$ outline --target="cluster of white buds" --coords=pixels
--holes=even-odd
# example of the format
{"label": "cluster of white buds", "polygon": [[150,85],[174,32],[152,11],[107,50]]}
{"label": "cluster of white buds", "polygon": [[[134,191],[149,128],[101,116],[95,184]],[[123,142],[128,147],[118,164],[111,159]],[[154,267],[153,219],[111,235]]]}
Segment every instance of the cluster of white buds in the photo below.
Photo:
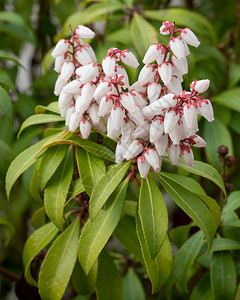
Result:
{"label": "cluster of white buds", "polygon": [[83,43],[82,38],[94,38],[94,32],[85,26],[79,25],[72,33],[71,40],[60,40],[51,54],[56,58],[55,69],[60,74],[55,85],[55,95],[59,96],[59,106],[62,116],[66,117],[66,124],[73,133],[79,127],[82,138],[87,139],[91,131],[92,124],[98,131],[106,132],[109,137],[118,141],[115,153],[116,163],[132,159],[137,165],[141,177],[146,178],[151,166],[155,171],[161,170],[162,158],[166,151],[173,165],[177,165],[180,155],[190,167],[194,165],[194,157],[191,147],[205,147],[206,143],[200,136],[196,135],[198,128],[197,115],[201,115],[210,122],[214,120],[211,102],[200,95],[208,89],[210,83],[208,79],[191,82],[190,91],[182,90],[183,75],[188,72],[188,65],[186,57],[190,54],[188,45],[198,47],[200,43],[194,33],[188,28],[176,30],[174,24],[169,21],[163,23],[159,30],[161,34],[170,35],[169,45],[157,44],[151,44],[143,60],[144,66],[139,73],[138,80],[130,86],[127,73],[122,63],[135,68],[139,65],[133,53],[128,50],[120,50],[116,48],[110,48],[101,64],[96,63],[96,57],[90,45]]}

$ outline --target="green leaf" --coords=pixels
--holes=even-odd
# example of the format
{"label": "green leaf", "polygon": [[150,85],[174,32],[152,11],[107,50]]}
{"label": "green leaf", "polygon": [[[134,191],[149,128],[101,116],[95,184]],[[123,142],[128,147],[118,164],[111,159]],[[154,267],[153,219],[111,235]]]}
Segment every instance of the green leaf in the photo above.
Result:
{"label": "green leaf", "polygon": [[169,173],[161,171],[161,175],[166,178],[170,179],[173,181],[177,183],[186,189],[195,194],[200,195],[206,196],[206,193],[199,183],[197,182],[193,179],[189,177],[185,176],[177,175],[178,174]]}
{"label": "green leaf", "polygon": [[53,101],[55,102],[51,102],[48,106],[38,105],[35,107],[35,113],[38,114],[43,114],[47,111],[54,112],[52,113],[60,114],[60,109],[58,107],[58,101]]}
{"label": "green leaf", "polygon": [[191,30],[197,35],[198,35],[203,39],[210,42],[208,44],[216,44],[217,40],[216,35],[214,28],[210,22],[204,16],[192,11],[181,8],[172,8],[168,9],[164,9],[152,11],[145,11],[144,14],[145,17],[158,21],[164,21],[168,20],[176,23],[177,26],[184,26],[186,27],[191,26]]}
{"label": "green leaf", "polygon": [[68,202],[76,196],[81,193],[85,191],[85,189],[82,182],[80,178],[79,178],[73,182],[73,185],[69,192],[68,198],[67,201]]}
{"label": "green leaf", "polygon": [[216,228],[215,220],[212,215],[208,208],[197,196],[185,189],[181,186],[169,179],[165,178],[159,173],[157,176],[160,182],[168,193],[180,208],[184,210],[201,229],[203,232],[207,240],[209,249],[210,249],[215,234]]}
{"label": "green leaf", "polygon": [[240,104],[239,100],[240,94],[240,88],[233,88],[235,89],[230,89],[223,92],[213,97],[211,100],[216,103],[222,105],[238,112],[240,112]]}
{"label": "green leaf", "polygon": [[25,269],[25,273],[24,273],[26,280],[30,285],[34,285],[37,286],[37,282],[32,278],[30,267],[31,267],[31,263],[34,257],[45,247],[53,240],[56,235],[58,231],[58,228],[51,222],[50,222],[35,231],[27,240],[24,247],[23,254],[23,264]]}
{"label": "green leaf", "polygon": [[213,243],[210,251],[215,252],[215,251],[234,250],[240,250],[240,242],[235,240],[224,238],[216,238]]}
{"label": "green leaf", "polygon": [[130,26],[130,30],[133,42],[134,45],[140,57],[144,57],[145,54],[149,47],[151,43],[158,43],[158,37],[159,35],[153,26],[140,15],[135,12],[132,19]]}
{"label": "green leaf", "polygon": [[41,207],[35,211],[31,218],[31,223],[34,229],[37,229],[43,226],[46,222],[46,214],[44,206],[42,207]]}
{"label": "green leaf", "polygon": [[24,68],[22,64],[15,58],[10,55],[6,52],[2,50],[0,50],[0,59],[5,59],[10,60],[17,64],[17,65],[22,67],[23,68]]}
{"label": "green leaf", "polygon": [[16,92],[15,86],[12,80],[6,71],[2,70],[0,70],[0,84],[2,84],[6,86]]}
{"label": "green leaf", "polygon": [[56,239],[49,249],[41,267],[41,270],[39,276],[39,292],[42,300],[61,300],[66,288],[74,267],[77,257],[77,248],[79,235],[80,225],[80,219],[76,218],[72,224]]}
{"label": "green leaf", "polygon": [[128,272],[126,275],[123,280],[124,294],[124,300],[145,300],[145,295],[143,287],[141,282],[136,274],[132,268],[129,268]]}
{"label": "green leaf", "polygon": [[231,254],[227,251],[223,251],[221,252],[214,252],[213,254],[210,273],[212,293],[213,299],[220,300],[233,300],[236,288],[236,272],[235,268]]}
{"label": "green leaf", "polygon": [[0,217],[0,225],[4,227],[5,231],[1,234],[3,239],[3,245],[1,246],[5,247],[8,246],[8,245],[11,241],[14,236],[15,232],[15,229],[13,225],[7,220],[1,216]]}
{"label": "green leaf", "polygon": [[222,225],[226,226],[235,227],[239,228],[240,226],[240,220],[231,221],[229,222],[230,221],[226,222],[225,223],[224,218],[223,220],[224,224]]}
{"label": "green leaf", "polygon": [[39,182],[38,177],[38,171],[39,167],[40,159],[38,159],[34,167],[33,175],[32,176],[29,187],[29,191],[32,198],[38,202],[42,204],[42,198],[40,190]]}
{"label": "green leaf", "polygon": [[47,74],[48,70],[49,70],[51,65],[53,64],[55,60],[51,55],[52,52],[54,48],[52,48],[44,55],[43,60],[43,68],[44,74]]}
{"label": "green leaf", "polygon": [[124,216],[120,221],[114,232],[114,236],[118,239],[121,244],[143,264],[144,264],[140,246],[137,235],[136,230],[135,220],[128,216]]}
{"label": "green leaf", "polygon": [[142,230],[147,247],[152,259],[156,257],[159,252],[162,245],[166,237],[168,226],[168,218],[166,205],[161,193],[152,178],[148,175],[147,179],[142,179],[141,183],[141,187],[139,195],[138,209],[138,213],[142,228]]}
{"label": "green leaf", "polygon": [[132,44],[132,40],[130,30],[129,32],[129,28],[122,28],[117,30],[116,30],[107,35],[106,38],[109,41],[114,42],[118,42],[124,45],[126,45],[128,46]]}
{"label": "green leaf", "polygon": [[195,225],[191,224],[187,224],[189,225],[184,225],[173,228],[170,230],[169,235],[170,240],[173,244],[179,248],[187,241],[189,235],[190,229]]}
{"label": "green leaf", "polygon": [[47,214],[51,221],[62,230],[64,221],[64,206],[72,178],[73,172],[73,167],[72,152],[70,147],[65,159],[60,165],[56,172],[48,182],[45,189],[44,196],[44,203]]}
{"label": "green leaf", "polygon": [[105,165],[103,160],[91,154],[85,150],[81,148],[77,148],[76,151],[76,156],[78,168],[79,173],[85,188],[86,192],[90,195],[94,187],[99,180],[105,175],[106,171]]}
{"label": "green leaf", "polygon": [[172,251],[170,242],[167,235],[164,242],[157,256],[152,260],[147,247],[142,228],[138,214],[136,216],[136,221],[137,233],[140,244],[145,266],[150,279],[152,284],[152,292],[153,294],[157,292],[167,280],[170,274],[172,265]]}
{"label": "green leaf", "polygon": [[106,204],[105,209],[100,211],[96,218],[92,222],[90,218],[86,223],[82,231],[79,242],[78,257],[81,264],[86,274],[88,274],[99,254],[107,242],[114,230],[117,225],[121,215],[123,204],[125,197],[127,189],[128,181],[125,180],[113,193],[110,197]]}
{"label": "green leaf", "polygon": [[33,115],[29,117],[29,118],[24,121],[18,133],[18,137],[17,135],[18,139],[22,131],[28,127],[33,125],[49,123],[54,122],[61,122],[65,121],[65,118],[62,117],[57,115],[49,114],[36,114],[38,115]]}
{"label": "green leaf", "polygon": [[219,206],[216,201],[212,198],[208,196],[202,196],[202,195],[198,197],[206,204],[209,209],[211,213],[215,224],[215,228],[217,229],[219,225],[221,218],[221,211]]}
{"label": "green leaf", "polygon": [[10,98],[8,94],[4,88],[0,85],[0,109],[11,121],[13,118],[13,114],[12,103]]}
{"label": "green leaf", "polygon": [[204,130],[204,138],[207,144],[207,146],[205,149],[206,155],[209,162],[215,167],[219,170],[221,170],[221,164],[219,160],[217,151],[218,147],[222,145],[226,145],[228,147],[229,151],[229,155],[233,155],[233,150],[232,139],[229,131],[225,124],[222,123],[219,119],[215,119],[215,121],[210,123],[206,121],[205,123]]}
{"label": "green leaf", "polygon": [[203,235],[201,231],[196,232],[191,238],[186,241],[180,249],[176,255],[173,264],[173,272],[175,279],[175,281],[181,291],[184,292],[188,293],[188,290],[187,283],[189,279],[190,271],[198,254],[203,243]]}
{"label": "green leaf", "polygon": [[233,191],[229,196],[227,200],[227,204],[224,206],[223,210],[223,214],[228,214],[226,213],[232,212],[236,210],[240,207],[240,191]]}
{"label": "green leaf", "polygon": [[96,283],[98,270],[98,261],[95,261],[95,262],[88,275],[86,275],[79,262],[77,261],[74,268],[72,276],[72,282],[74,289],[78,294],[83,295],[92,294],[94,291]]}
{"label": "green leaf", "polygon": [[81,24],[85,25],[86,24],[92,23],[98,21],[105,20],[108,13],[112,13],[115,11],[120,10],[123,8],[123,4],[121,2],[117,1],[110,1],[112,2],[104,3],[99,3],[91,5],[86,9],[84,11],[80,11],[73,14],[65,21],[61,35],[61,36],[65,36],[70,34],[70,31],[69,24],[71,25],[73,29],[79,25],[79,20],[81,20]]}
{"label": "green leaf", "polygon": [[198,283],[194,288],[191,294],[190,299],[191,300],[211,300],[213,299],[212,296],[210,282],[210,277],[208,273],[198,282]]}
{"label": "green leaf", "polygon": [[99,257],[99,266],[97,280],[97,299],[100,300],[123,300],[124,298],[122,282],[120,274],[117,269],[115,265],[113,260],[107,251],[102,251]]}
{"label": "green leaf", "polygon": [[60,145],[58,146],[54,146],[46,150],[41,159],[38,172],[39,180],[42,191],[43,190],[45,186],[56,170],[64,158],[66,154],[68,148],[64,145]]}
{"label": "green leaf", "polygon": [[115,165],[113,168],[111,168],[109,172],[107,172],[105,176],[101,178],[95,186],[92,192],[90,199],[89,211],[91,219],[94,219],[97,215],[104,204],[112,193],[120,183],[125,175],[131,163],[131,161],[124,163]]}
{"label": "green leaf", "polygon": [[136,201],[126,200],[125,200],[122,213],[122,216],[128,215],[135,218],[136,213],[137,203]]}
{"label": "green leaf", "polygon": [[[179,163],[178,161],[177,167],[186,170],[191,173],[195,174],[208,179],[215,183],[215,184],[221,188],[225,195],[226,195],[226,192],[223,180],[221,176],[217,170],[213,167],[210,165],[200,161],[194,161],[194,166],[192,167],[190,167],[184,163],[184,161],[180,158]],[[169,163],[171,163],[169,159],[165,157],[164,156],[163,160]]]}

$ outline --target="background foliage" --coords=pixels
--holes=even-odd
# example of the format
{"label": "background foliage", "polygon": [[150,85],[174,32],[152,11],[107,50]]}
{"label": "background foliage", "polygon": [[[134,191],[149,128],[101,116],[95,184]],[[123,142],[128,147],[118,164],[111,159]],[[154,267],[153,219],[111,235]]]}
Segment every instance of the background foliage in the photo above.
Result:
{"label": "background foliage", "polygon": [[[53,89],[57,75],[52,69],[51,49],[60,37],[68,37],[70,32],[69,23],[73,28],[79,24],[85,24],[93,28],[97,34],[91,45],[95,50],[99,61],[104,58],[109,47],[127,48],[135,53],[140,63],[150,43],[166,41],[158,33],[161,22],[167,20],[175,21],[177,26],[191,27],[202,43],[198,50],[192,49],[189,59],[189,72],[185,78],[186,89],[190,82],[196,79],[209,78],[211,82],[209,97],[213,103],[216,119],[212,124],[200,119],[200,131],[207,143],[205,151],[196,150],[194,154],[197,160],[208,163],[222,173],[228,196],[227,205],[219,188],[224,189],[220,175],[213,169],[199,163],[193,169],[180,162],[177,168],[171,167],[165,159],[164,171],[158,177],[165,200],[169,201],[168,214],[170,226],[169,236],[174,252],[172,272],[166,284],[157,294],[151,296],[151,286],[145,270],[139,262],[143,262],[138,237],[141,242],[141,228],[136,220],[138,232],[137,238],[134,221],[137,197],[134,186],[128,189],[123,211],[124,216],[114,231],[114,236],[107,245],[108,251],[101,252],[97,266],[90,256],[91,265],[85,267],[91,272],[86,277],[79,262],[74,268],[71,284],[66,291],[65,297],[89,300],[89,296],[79,296],[93,293],[96,282],[98,297],[103,300],[110,285],[103,282],[102,278],[106,275],[106,282],[111,282],[110,295],[116,295],[121,299],[152,299],[166,298],[181,299],[232,299],[239,296],[240,292],[237,280],[240,270],[239,252],[240,248],[239,224],[240,180],[239,163],[231,160],[219,160],[217,150],[220,145],[226,145],[229,150],[228,155],[234,155],[239,162],[240,109],[240,66],[239,62],[240,42],[239,5],[237,0],[161,1],[78,1],[48,0],[36,1],[17,0],[13,1],[1,1],[0,24],[1,39],[0,62],[0,212],[1,247],[0,254],[0,299],[10,299],[9,292],[15,289],[19,299],[40,299],[35,286],[39,267],[51,242],[54,241],[43,264],[39,281],[41,297],[47,299],[50,290],[42,287],[50,280],[53,287],[60,280],[66,281],[69,275],[64,271],[65,278],[57,278],[56,274],[63,274],[57,267],[64,269],[72,263],[71,259],[60,264],[64,248],[66,257],[74,257],[77,253],[68,253],[69,249],[77,249],[79,224],[77,219],[60,234],[54,223],[49,223],[43,208],[43,194],[41,190],[45,187],[45,207],[51,211],[51,195],[56,193],[54,182],[59,181],[55,171],[64,175],[58,192],[62,195],[70,187],[67,197],[71,205],[71,198],[85,190],[89,195],[96,184],[106,172],[101,153],[107,153],[109,162],[114,160],[113,154],[114,146],[111,141],[105,140],[105,148],[90,150],[89,144],[81,144],[77,154],[79,166],[84,164],[82,181],[72,181],[72,148],[57,141],[70,139],[69,145],[81,142],[63,134],[64,124],[59,116]],[[202,208],[202,215],[206,214],[206,206],[198,207],[199,198],[206,203],[217,224],[217,208],[211,198],[215,199],[223,208],[221,221],[210,250],[206,256],[207,246],[202,233],[196,230],[195,224],[199,225],[210,245],[214,237],[208,228],[204,233],[204,220],[197,220],[194,211]],[[5,187],[5,176],[11,162],[25,149],[21,157],[16,161],[7,186],[7,194],[12,189],[8,203]],[[116,209],[109,220],[111,227],[115,219],[120,218],[117,214],[122,204],[120,199],[116,204]],[[63,228],[63,217],[58,214],[50,219]],[[51,145],[36,161],[35,154],[46,144]],[[87,162],[97,167],[93,176],[89,176]],[[137,78],[136,71],[128,68],[131,82]],[[56,152],[54,164],[46,169],[49,159]],[[105,219],[108,212],[107,207],[97,221]],[[156,283],[154,269],[151,265],[151,281]],[[27,242],[23,255],[23,247],[33,229],[37,229]],[[130,246],[124,231],[137,246]],[[82,233],[94,230],[88,224]],[[185,208],[186,202],[193,208],[193,213]],[[187,214],[178,208],[167,195],[171,197]],[[44,237],[41,245],[34,244],[40,237]],[[81,286],[76,279],[80,277],[84,279]],[[60,251],[57,256],[59,261],[54,256],[55,250]],[[107,226],[105,236],[111,236]],[[17,135],[21,126],[22,133],[18,139]],[[59,295],[65,291],[58,288]],[[124,189],[124,183],[117,188]],[[222,164],[226,165],[223,173]],[[70,205],[68,210],[75,209]],[[151,259],[145,256],[144,261]],[[27,283],[24,278],[24,267]],[[41,140],[37,145],[30,146]],[[47,259],[52,266],[48,266]]]}

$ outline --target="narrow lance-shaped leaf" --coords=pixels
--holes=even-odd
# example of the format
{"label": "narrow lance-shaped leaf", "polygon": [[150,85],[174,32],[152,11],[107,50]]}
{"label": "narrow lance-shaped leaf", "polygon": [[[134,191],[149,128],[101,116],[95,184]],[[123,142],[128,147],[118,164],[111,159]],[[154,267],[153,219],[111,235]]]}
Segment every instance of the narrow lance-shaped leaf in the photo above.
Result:
{"label": "narrow lance-shaped leaf", "polygon": [[142,228],[138,214],[136,214],[136,219],[137,233],[140,244],[143,257],[145,266],[152,284],[152,293],[156,293],[162,286],[166,281],[170,275],[172,263],[172,251],[170,242],[167,235],[164,242],[157,256],[152,260],[147,247]]}
{"label": "narrow lance-shaped leaf", "polygon": [[113,260],[107,251],[103,250],[100,255],[99,258],[99,266],[97,280],[97,294],[98,300],[124,300],[122,281],[120,274],[117,269],[115,265]]}
{"label": "narrow lance-shaped leaf", "polygon": [[89,272],[93,264],[99,255],[99,254],[107,242],[114,230],[117,225],[121,215],[123,204],[125,197],[127,189],[128,182],[126,179],[113,193],[110,197],[106,205],[105,209],[101,210],[95,219],[92,221],[89,219],[86,223],[82,231],[79,242],[78,255],[79,260],[86,274]]}
{"label": "narrow lance-shaped leaf", "polygon": [[165,239],[167,233],[168,225],[168,221],[167,210],[165,202],[160,191],[149,174],[146,179],[142,179],[141,183],[141,187],[139,195],[138,212],[143,234],[145,239],[148,250],[151,256],[151,258],[155,258],[159,252],[162,245]]}
{"label": "narrow lance-shaped leaf", "polygon": [[239,190],[237,191],[233,191],[229,196],[227,200],[227,202],[223,209],[223,214],[226,214],[235,210],[239,208],[240,206],[240,192]]}
{"label": "narrow lance-shaped leaf", "polygon": [[7,220],[1,216],[0,217],[0,226],[3,226],[6,232],[7,233],[3,234],[3,239],[4,243],[3,246],[7,246],[9,244],[13,237],[15,232],[15,229],[13,225]]}
{"label": "narrow lance-shaped leaf", "polygon": [[65,159],[61,164],[46,186],[44,196],[44,203],[47,215],[52,221],[52,222],[62,230],[63,229],[64,217],[63,218],[64,210],[64,206],[69,188],[72,180],[73,171],[72,150],[70,147]]}
{"label": "narrow lance-shaped leaf", "polygon": [[236,272],[234,263],[230,253],[227,251],[223,251],[219,252],[214,252],[213,254],[210,272],[211,284],[212,293],[213,299],[220,300],[233,300],[236,288]]}
{"label": "narrow lance-shaped leaf", "polygon": [[216,229],[216,225],[212,215],[208,208],[197,196],[185,189],[181,186],[169,179],[165,178],[159,173],[157,177],[164,188],[181,209],[183,209],[202,230],[207,240],[209,249],[210,249],[215,233]]}
{"label": "narrow lance-shaped leaf", "polygon": [[103,160],[102,159],[91,154],[85,150],[81,148],[77,147],[76,155],[78,167],[79,172],[86,191],[89,196],[91,193],[93,188],[100,179],[105,175],[106,171],[105,165]]}
{"label": "narrow lance-shaped leaf", "polygon": [[0,85],[0,109],[11,121],[13,117],[13,112],[11,100],[6,90]]}
{"label": "narrow lance-shaped leaf", "polygon": [[80,219],[76,218],[72,224],[61,234],[51,246],[43,262],[39,276],[39,292],[42,300],[61,300],[66,288],[74,267],[77,257],[77,248],[79,235],[80,225]]}
{"label": "narrow lance-shaped leaf", "polygon": [[212,296],[210,282],[210,277],[208,272],[198,283],[194,288],[191,294],[190,299],[191,300],[211,300],[213,299]]}
{"label": "narrow lance-shaped leaf", "polygon": [[41,159],[38,172],[41,189],[44,189],[45,186],[56,170],[62,161],[67,151],[67,146],[63,145],[58,145],[60,146],[55,146],[47,149]]}
{"label": "narrow lance-shaped leaf", "polygon": [[141,300],[145,300],[145,295],[144,290],[142,284],[140,280],[132,268],[130,268],[127,273],[123,280],[124,292],[124,300],[137,300],[135,299]]}
{"label": "narrow lance-shaped leaf", "polygon": [[25,269],[25,273],[24,273],[26,280],[30,285],[34,285],[37,286],[37,283],[32,277],[30,269],[31,265],[31,262],[36,255],[45,247],[51,242],[56,235],[58,231],[58,228],[51,222],[43,226],[38,229],[30,236],[25,244],[23,252],[23,264]]}
{"label": "narrow lance-shaped leaf", "polygon": [[236,250],[240,250],[240,242],[238,241],[226,238],[216,238],[213,243],[211,249],[212,252],[219,251]]}
{"label": "narrow lance-shaped leaf", "polygon": [[131,161],[128,162],[116,165],[107,172],[105,176],[101,178],[95,186],[91,194],[89,210],[91,219],[95,218],[106,201],[111,194],[119,184],[122,180],[128,169],[131,163]]}
{"label": "narrow lance-shaped leaf", "polygon": [[187,293],[188,291],[187,283],[189,279],[189,273],[192,266],[198,254],[203,243],[203,235],[201,231],[199,231],[196,233],[189,239],[187,241],[180,249],[175,257],[173,265],[173,273],[174,277],[179,289],[182,291]]}

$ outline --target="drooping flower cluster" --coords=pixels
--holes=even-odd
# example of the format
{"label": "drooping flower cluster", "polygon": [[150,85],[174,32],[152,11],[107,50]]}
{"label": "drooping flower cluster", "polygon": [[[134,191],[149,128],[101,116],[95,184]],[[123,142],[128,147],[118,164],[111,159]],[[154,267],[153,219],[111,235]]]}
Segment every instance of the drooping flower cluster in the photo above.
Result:
{"label": "drooping flower cluster", "polygon": [[139,64],[131,51],[114,48],[110,48],[101,64],[96,63],[96,57],[90,45],[84,44],[82,39],[94,37],[94,32],[85,26],[79,25],[73,32],[70,40],[60,40],[51,54],[55,59],[55,71],[60,73],[55,85],[55,95],[59,96],[58,102],[62,117],[66,117],[66,124],[73,133],[78,127],[84,140],[88,138],[92,126],[103,132],[107,131],[107,135],[111,138],[119,140],[116,149],[115,155],[117,163],[132,159],[137,163],[139,171],[141,177],[146,178],[151,166],[156,172],[161,169],[162,157],[166,151],[173,165],[177,165],[180,155],[189,166],[193,166],[194,159],[191,147],[205,147],[206,143],[197,133],[198,129],[197,115],[200,114],[210,122],[214,120],[211,101],[201,96],[208,88],[210,83],[209,79],[191,82],[190,91],[182,90],[183,75],[188,73],[188,65],[186,57],[190,54],[188,45],[198,47],[200,43],[194,33],[188,28],[176,30],[174,24],[169,21],[163,23],[159,32],[164,35],[170,35],[169,45],[157,44],[151,44],[143,60],[144,66],[139,73],[138,80],[130,86],[127,73],[123,64],[136,68]]}

